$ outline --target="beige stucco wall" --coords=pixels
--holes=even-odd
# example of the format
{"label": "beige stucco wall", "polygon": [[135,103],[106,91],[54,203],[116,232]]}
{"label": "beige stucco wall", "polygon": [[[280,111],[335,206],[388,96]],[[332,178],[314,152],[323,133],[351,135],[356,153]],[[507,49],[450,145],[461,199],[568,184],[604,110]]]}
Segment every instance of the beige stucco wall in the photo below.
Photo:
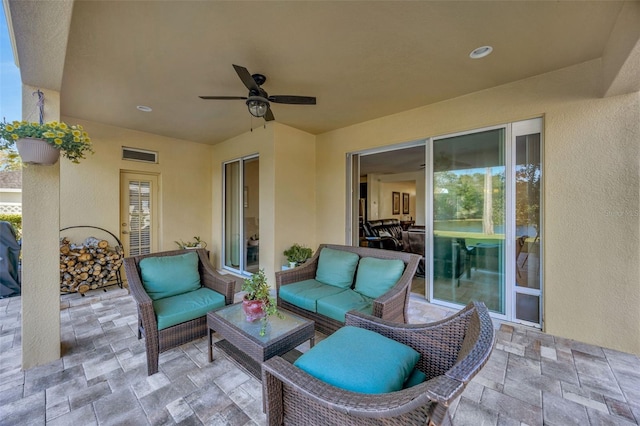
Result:
{"label": "beige stucco wall", "polygon": [[[61,227],[84,225],[98,226],[118,235],[120,231],[120,171],[127,171],[156,174],[159,178],[159,250],[170,250],[178,248],[174,241],[180,240],[189,241],[195,236],[200,236],[207,244],[212,241],[211,224],[212,207],[211,192],[211,146],[77,119],[64,116],[65,123],[82,124],[91,137],[95,152],[79,164],[74,164],[66,160],[61,161],[61,188],[60,201]],[[122,160],[121,146],[157,151],[159,164]]]}
{"label": "beige stucco wall", "polygon": [[288,264],[283,252],[293,244],[297,243],[312,248],[315,252],[317,244],[323,242],[316,239],[315,233],[316,201],[315,184],[316,177],[315,158],[315,136],[299,130],[280,124],[276,124],[275,129],[275,220],[276,239],[275,246],[275,267]]}
{"label": "beige stucco wall", "polygon": [[317,234],[326,242],[345,243],[345,153],[541,116],[545,119],[544,171],[545,175],[544,205],[544,328],[550,333],[629,352],[640,353],[640,231],[638,224],[640,159],[640,94],[636,93],[601,99],[602,64],[599,59],[580,65],[432,105],[341,129],[317,137]]}
{"label": "beige stucco wall", "polygon": [[[273,286],[275,272],[286,262],[282,252],[295,242],[316,248],[315,234],[315,137],[307,133],[279,123],[271,122],[265,127],[260,127],[214,146],[212,155],[213,171],[213,197],[218,207],[214,210],[212,219],[213,239],[217,253],[221,253],[222,231],[222,185],[223,163],[249,155],[258,154],[260,159],[259,174],[260,268],[264,269],[269,281]],[[223,262],[218,256],[215,260],[215,265],[221,269]]]}

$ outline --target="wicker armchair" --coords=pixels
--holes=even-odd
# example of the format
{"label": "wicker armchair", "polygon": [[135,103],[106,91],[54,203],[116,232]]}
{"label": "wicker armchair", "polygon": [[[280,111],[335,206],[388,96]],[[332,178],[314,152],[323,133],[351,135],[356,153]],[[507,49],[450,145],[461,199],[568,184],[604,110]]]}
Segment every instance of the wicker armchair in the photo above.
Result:
{"label": "wicker armchair", "polygon": [[334,424],[347,425],[451,425],[448,406],[464,389],[467,383],[475,376],[488,360],[494,345],[494,329],[487,309],[483,303],[472,302],[453,316],[431,324],[396,324],[353,311],[347,314],[347,324],[371,330],[412,347],[421,355],[416,367],[428,376],[423,383],[395,392],[383,394],[366,394],[351,392],[334,387],[311,376],[280,357],[275,357],[262,364],[263,395],[268,425]]}
{"label": "wicker armchair", "polygon": [[[139,263],[142,259],[150,257],[160,257],[184,254],[185,250],[169,251],[129,257],[124,260],[124,265],[128,283],[131,292],[137,304],[138,312],[138,340],[144,335],[146,348],[148,376],[158,372],[158,358],[160,353],[207,335],[206,315],[159,331],[156,316],[152,304],[152,300],[146,292],[142,284]],[[215,271],[210,263],[205,249],[198,249],[194,251],[198,254],[198,267],[202,286],[207,287],[225,296],[225,305],[233,303],[235,284],[235,280],[223,276]]]}
{"label": "wicker armchair", "polygon": [[323,247],[356,253],[361,257],[370,257],[384,259],[401,259],[405,264],[405,270],[398,282],[388,291],[373,301],[373,315],[390,321],[406,323],[407,319],[407,311],[410,293],[410,286],[421,256],[404,252],[362,247],[357,247],[340,245],[320,244],[313,257],[300,266],[289,270],[276,272],[277,305],[285,309],[315,321],[316,330],[329,335],[344,325],[344,324],[331,318],[298,307],[283,300],[279,296],[281,287],[290,284],[309,279],[315,278],[320,253]]}

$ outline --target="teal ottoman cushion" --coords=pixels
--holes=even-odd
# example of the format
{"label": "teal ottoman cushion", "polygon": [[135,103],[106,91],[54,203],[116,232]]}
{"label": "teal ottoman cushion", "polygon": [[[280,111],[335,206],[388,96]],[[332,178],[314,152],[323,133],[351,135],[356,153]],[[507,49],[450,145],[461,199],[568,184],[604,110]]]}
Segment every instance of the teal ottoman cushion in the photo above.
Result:
{"label": "teal ottoman cushion", "polygon": [[158,257],[151,257],[142,259],[139,264],[143,286],[152,300],[156,300],[196,290],[200,287],[200,277],[198,269],[198,256],[196,252],[191,252],[181,255]]}
{"label": "teal ottoman cushion", "polygon": [[358,254],[350,252],[324,247],[320,253],[315,279],[320,282],[326,284],[342,288],[350,288],[353,283],[353,279],[359,259]]}
{"label": "teal ottoman cushion", "polygon": [[348,289],[339,293],[322,298],[317,301],[317,313],[344,323],[345,321],[345,313],[351,310],[355,310],[369,314],[372,314],[373,310],[373,299],[365,296],[350,289]]}
{"label": "teal ottoman cushion", "polygon": [[210,311],[225,306],[225,298],[223,295],[205,287],[193,291],[161,299],[156,300],[152,303],[157,317],[158,331],[205,315]]}
{"label": "teal ottoman cushion", "polygon": [[356,277],[355,291],[371,298],[375,299],[381,296],[394,286],[403,274],[405,267],[404,261],[397,259],[381,259],[369,257],[360,259]]}
{"label": "teal ottoman cushion", "polygon": [[318,343],[295,361],[294,365],[320,380],[340,388],[351,391],[368,394],[386,393],[401,390],[406,380],[411,374],[419,358],[419,353],[408,346],[385,337],[372,331],[350,326],[346,326],[338,330],[333,334]]}
{"label": "teal ottoman cushion", "polygon": [[317,300],[338,293],[345,291],[343,288],[327,285],[313,279],[302,281],[286,285],[280,287],[279,292],[279,297],[283,300],[303,309],[313,312],[317,312]]}

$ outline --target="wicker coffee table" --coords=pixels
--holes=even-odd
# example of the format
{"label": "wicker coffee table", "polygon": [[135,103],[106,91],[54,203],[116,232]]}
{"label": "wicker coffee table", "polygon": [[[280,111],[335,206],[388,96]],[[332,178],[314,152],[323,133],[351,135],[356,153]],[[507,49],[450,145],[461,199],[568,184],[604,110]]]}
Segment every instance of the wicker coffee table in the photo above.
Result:
{"label": "wicker coffee table", "polygon": [[279,318],[275,315],[270,316],[265,335],[260,337],[261,321],[247,322],[240,302],[208,313],[207,318],[207,324],[209,331],[209,363],[213,360],[213,341],[212,336],[215,331],[225,338],[215,343],[217,347],[229,355],[254,376],[261,381],[261,363],[277,355],[283,355],[309,339],[312,348],[315,342],[314,322],[285,310],[278,308],[284,318]]}

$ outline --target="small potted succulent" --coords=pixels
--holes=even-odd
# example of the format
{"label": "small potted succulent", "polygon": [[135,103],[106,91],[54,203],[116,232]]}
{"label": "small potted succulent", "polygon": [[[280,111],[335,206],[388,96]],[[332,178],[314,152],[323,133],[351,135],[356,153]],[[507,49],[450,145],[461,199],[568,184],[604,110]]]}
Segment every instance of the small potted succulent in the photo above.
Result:
{"label": "small potted succulent", "polygon": [[55,164],[58,160],[60,153],[74,163],[79,163],[79,159],[84,159],[86,153],[93,153],[90,138],[81,125],[69,125],[65,123],[53,121],[42,124],[24,121],[14,121],[10,123],[0,121],[0,150],[12,151],[16,147],[24,164],[41,164],[48,165]]}
{"label": "small potted succulent", "polygon": [[287,257],[287,261],[288,261],[291,268],[295,267],[303,263],[312,256],[313,252],[311,248],[308,248],[297,243],[294,243],[289,249],[285,250],[283,254]]}
{"label": "small potted succulent", "polygon": [[258,272],[245,279],[242,286],[242,290],[247,292],[243,298],[242,305],[243,311],[247,320],[251,322],[255,321],[259,319],[262,321],[260,336],[265,336],[266,328],[268,321],[268,316],[276,314],[279,318],[283,315],[278,311],[276,301],[270,295],[270,288],[263,269],[260,269]]}

